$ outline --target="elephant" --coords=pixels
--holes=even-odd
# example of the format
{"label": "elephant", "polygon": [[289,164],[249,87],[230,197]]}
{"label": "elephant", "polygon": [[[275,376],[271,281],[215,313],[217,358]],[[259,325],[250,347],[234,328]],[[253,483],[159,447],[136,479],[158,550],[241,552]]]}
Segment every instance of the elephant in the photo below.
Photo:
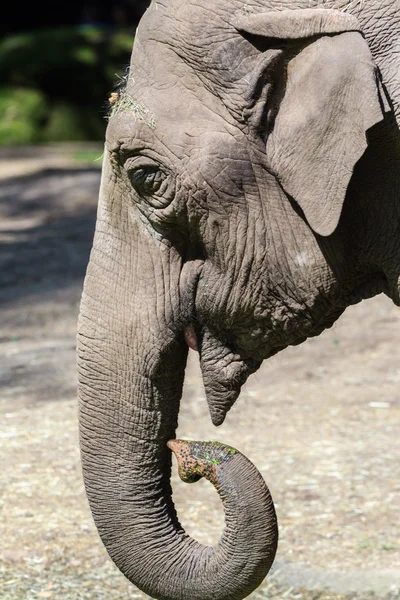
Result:
{"label": "elephant", "polygon": [[[188,0],[153,0],[141,21],[135,37],[129,74],[113,99],[108,122],[95,235],[82,296],[77,336],[78,352],[80,444],[85,485],[96,526],[110,556],[127,578],[151,597],[166,600],[236,600],[250,594],[260,581],[259,569],[248,570],[248,547],[259,544],[267,571],[276,552],[275,516],[266,492],[248,462],[236,462],[236,455],[211,476],[225,498],[228,526],[216,548],[203,547],[187,535],[179,523],[171,497],[171,449],[179,455],[186,452],[203,473],[197,443],[175,442],[188,347],[198,351],[207,402],[213,424],[220,425],[239,395],[242,384],[271,356],[330,327],[348,306],[381,293],[400,305],[400,51],[400,6],[397,0]],[[254,524],[241,535],[235,525],[235,510],[246,512],[250,496],[262,525]],[[196,480],[196,470],[187,474],[182,467],[183,478]],[[203,461],[214,462],[203,448]],[[248,489],[245,501],[237,491]],[[237,506],[228,501],[235,494]]]}

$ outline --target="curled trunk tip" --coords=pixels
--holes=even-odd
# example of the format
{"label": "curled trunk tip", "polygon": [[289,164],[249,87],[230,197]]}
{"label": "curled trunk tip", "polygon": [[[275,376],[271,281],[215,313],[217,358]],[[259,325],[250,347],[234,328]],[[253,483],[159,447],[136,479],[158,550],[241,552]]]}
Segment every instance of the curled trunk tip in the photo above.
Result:
{"label": "curled trunk tip", "polygon": [[[214,573],[218,593],[215,597],[221,600],[240,600],[244,598],[260,585],[273,563],[277,549],[278,537],[278,526],[273,502],[268,489],[261,475],[252,462],[234,448],[219,442],[202,441],[170,440],[167,445],[177,458],[179,475],[184,482],[193,483],[203,477],[207,478],[216,488],[223,502],[226,519],[226,527],[220,541],[215,548],[209,550],[214,553],[216,571]],[[209,596],[199,594],[196,598],[204,598]],[[236,577],[236,585],[231,586]]]}
{"label": "curled trunk tip", "polygon": [[235,449],[219,442],[203,441],[170,440],[167,445],[177,458],[179,475],[182,480],[187,483],[193,483],[203,477],[209,480],[215,485],[217,485],[217,471],[216,467],[227,461],[239,452]]}

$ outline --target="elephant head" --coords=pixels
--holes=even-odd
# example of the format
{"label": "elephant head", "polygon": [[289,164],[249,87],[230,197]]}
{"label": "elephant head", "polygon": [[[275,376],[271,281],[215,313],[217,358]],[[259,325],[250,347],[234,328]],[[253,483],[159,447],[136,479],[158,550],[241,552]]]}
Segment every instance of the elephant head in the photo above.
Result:
{"label": "elephant head", "polygon": [[[395,298],[398,270],[387,266],[390,249],[377,251],[381,224],[366,244],[361,241],[372,220],[377,223],[381,204],[390,201],[381,193],[377,201],[373,191],[393,163],[395,141],[380,141],[394,138],[386,122],[390,107],[366,39],[355,16],[331,9],[278,10],[281,5],[256,0],[249,5],[237,0],[154,1],[137,29],[129,77],[112,109],[108,126],[95,237],[82,298],[78,337],[81,446],[85,484],[96,525],[113,560],[128,578],[152,597],[171,600],[222,600],[244,598],[260,581],[240,566],[247,556],[233,525],[215,549],[204,548],[184,533],[177,519],[171,497],[169,440],[174,440],[188,347],[198,348],[207,400],[214,424],[221,424],[249,375],[268,357],[330,327],[348,305],[384,290]],[[271,538],[265,562],[271,564],[276,544]],[[391,227],[395,231],[399,221],[394,218]],[[237,480],[246,475],[239,468]]]}

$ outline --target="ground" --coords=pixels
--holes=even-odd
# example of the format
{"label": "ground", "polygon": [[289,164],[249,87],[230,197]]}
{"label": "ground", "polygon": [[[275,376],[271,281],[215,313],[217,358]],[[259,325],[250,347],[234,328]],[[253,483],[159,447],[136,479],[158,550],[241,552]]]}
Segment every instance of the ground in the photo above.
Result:
{"label": "ground", "polygon": [[[258,466],[274,495],[280,526],[280,543],[275,568],[258,591],[251,595],[252,600],[270,599],[333,600],[400,598],[400,352],[399,341],[400,310],[381,295],[348,310],[331,331],[276,356],[251,378],[222,428],[213,428],[208,415],[195,354],[191,352],[178,434],[182,438],[220,440],[240,449]],[[80,469],[77,428],[75,352],[75,331],[79,299],[93,232],[99,182],[101,147],[64,147],[23,149],[0,153],[0,292],[1,296],[0,371],[0,512],[0,599],[126,600],[148,598],[127,582],[108,558],[99,540],[87,504]],[[174,476],[174,495],[183,524],[202,543],[216,543],[224,523],[218,496],[207,481],[188,486]]]}

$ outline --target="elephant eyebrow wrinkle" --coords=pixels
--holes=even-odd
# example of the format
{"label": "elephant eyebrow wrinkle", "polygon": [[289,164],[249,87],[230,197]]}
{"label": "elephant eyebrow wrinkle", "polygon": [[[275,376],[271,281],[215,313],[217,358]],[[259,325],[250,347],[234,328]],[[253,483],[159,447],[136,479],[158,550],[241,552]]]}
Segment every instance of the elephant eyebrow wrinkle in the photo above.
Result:
{"label": "elephant eyebrow wrinkle", "polygon": [[132,111],[137,120],[142,122],[151,129],[156,129],[156,123],[153,115],[151,114],[149,109],[142,103],[132,98],[126,91],[120,92],[114,92],[115,95],[110,97],[113,101],[111,104],[111,110],[108,117],[110,119],[116,115],[124,111]]}
{"label": "elephant eyebrow wrinkle", "polygon": [[143,103],[137,101],[128,94],[127,87],[130,70],[127,66],[124,76],[119,76],[120,81],[116,88],[110,95],[108,99],[108,109],[106,118],[109,119],[123,111],[129,111],[133,112],[137,120],[144,122],[150,129],[155,129],[156,125],[154,117]]}

